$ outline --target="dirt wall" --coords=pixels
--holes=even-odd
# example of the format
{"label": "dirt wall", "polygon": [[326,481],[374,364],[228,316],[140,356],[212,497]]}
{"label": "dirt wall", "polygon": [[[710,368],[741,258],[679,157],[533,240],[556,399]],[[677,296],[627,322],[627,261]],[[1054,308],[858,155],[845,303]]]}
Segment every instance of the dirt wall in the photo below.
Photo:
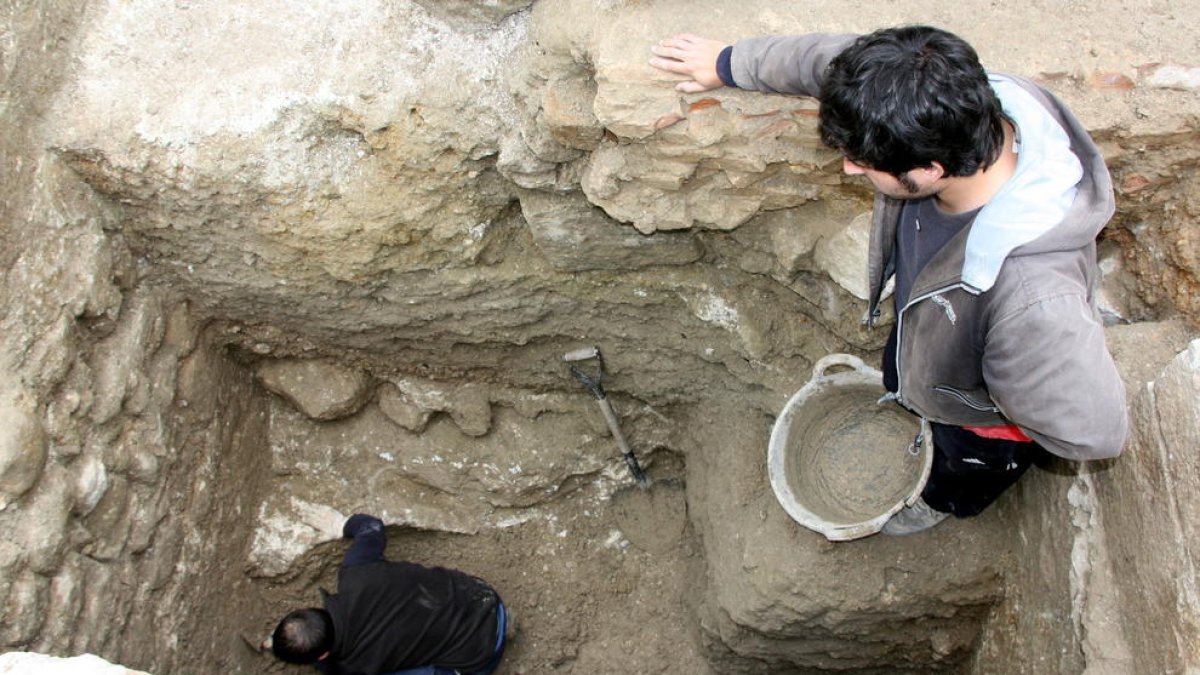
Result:
{"label": "dirt wall", "polygon": [[[229,673],[279,668],[251,648],[281,610],[332,584],[340,518],[362,509],[382,514],[393,529],[393,555],[471,566],[498,585],[529,626],[510,656],[512,672],[822,672],[1180,672],[1196,665],[1194,540],[1187,516],[1200,501],[1187,457],[1194,440],[1197,306],[1197,89],[1190,9],[1159,2],[1067,7],[1035,0],[1002,6],[912,4],[547,0],[520,2],[205,3],[97,0],[88,4],[3,2],[2,193],[1,413],[8,422],[0,453],[0,596],[7,599],[0,637],[3,647],[65,653],[88,650],[150,672],[188,672],[198,662]],[[867,192],[816,139],[813,100],[728,90],[684,97],[646,63],[649,43],[682,29],[727,39],[769,32],[857,31],[905,22],[935,22],[970,39],[988,66],[1034,78],[1069,103],[1100,143],[1118,188],[1118,213],[1101,237],[1105,313],[1137,428],[1126,456],[1108,464],[1039,466],[984,517],[945,524],[925,538],[832,545],[787,519],[765,485],[764,456],[772,418],[822,355],[844,351],[875,360],[885,334],[860,326]],[[620,500],[629,478],[592,400],[564,370],[562,353],[595,344],[606,354],[607,386],[633,444],[664,488],[635,509]]]}

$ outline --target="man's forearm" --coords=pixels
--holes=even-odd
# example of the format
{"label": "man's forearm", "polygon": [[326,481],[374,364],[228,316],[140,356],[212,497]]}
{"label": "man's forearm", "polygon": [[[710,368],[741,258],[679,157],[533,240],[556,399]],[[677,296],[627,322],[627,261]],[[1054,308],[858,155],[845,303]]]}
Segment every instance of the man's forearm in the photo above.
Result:
{"label": "man's forearm", "polygon": [[826,68],[830,62],[856,39],[857,35],[815,33],[799,36],[767,36],[744,39],[735,43],[730,54],[729,72],[736,87],[760,91],[813,96],[819,96]]}

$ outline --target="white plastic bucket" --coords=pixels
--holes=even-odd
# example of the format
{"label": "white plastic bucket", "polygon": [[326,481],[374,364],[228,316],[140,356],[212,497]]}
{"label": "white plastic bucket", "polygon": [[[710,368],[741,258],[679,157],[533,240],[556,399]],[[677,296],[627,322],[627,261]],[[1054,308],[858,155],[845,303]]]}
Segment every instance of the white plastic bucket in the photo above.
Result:
{"label": "white plastic bucket", "polygon": [[[815,363],[812,379],[793,395],[774,424],[769,445],[768,469],[771,485],[780,504],[795,521],[835,542],[856,539],[877,533],[891,516],[920,497],[930,472],[933,457],[931,432],[925,422],[893,403],[878,400],[885,394],[881,373],[850,354],[831,354]],[[838,365],[849,369],[830,373]]]}

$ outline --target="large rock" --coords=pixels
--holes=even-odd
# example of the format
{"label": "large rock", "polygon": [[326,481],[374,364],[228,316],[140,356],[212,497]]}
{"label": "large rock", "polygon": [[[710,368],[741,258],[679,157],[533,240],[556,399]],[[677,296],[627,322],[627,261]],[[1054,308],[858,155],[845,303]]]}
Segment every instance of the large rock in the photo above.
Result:
{"label": "large rock", "polygon": [[1187,672],[1200,667],[1200,595],[1196,589],[1200,576],[1197,561],[1200,557],[1200,472],[1191,454],[1200,444],[1200,341],[1193,341],[1148,383],[1130,392],[1135,432],[1122,459],[1098,482],[1097,490],[1106,507],[1101,513],[1116,583],[1114,605],[1120,613],[1117,622],[1136,660],[1137,672]]}
{"label": "large rock", "polygon": [[71,657],[60,657],[28,652],[9,652],[0,655],[0,674],[9,675],[150,675],[144,671],[128,669],[123,666],[111,663],[95,655],[87,654]]}
{"label": "large rock", "polygon": [[262,361],[256,368],[258,379],[267,389],[283,397],[299,410],[312,419],[329,420],[341,418],[356,413],[372,393],[370,376],[363,371],[343,366],[333,361],[322,359],[296,360],[286,359]]}
{"label": "large rock", "polygon": [[36,401],[29,393],[13,386],[12,375],[8,374],[0,391],[0,510],[13,500],[26,493],[40,478],[47,456],[47,443]]}

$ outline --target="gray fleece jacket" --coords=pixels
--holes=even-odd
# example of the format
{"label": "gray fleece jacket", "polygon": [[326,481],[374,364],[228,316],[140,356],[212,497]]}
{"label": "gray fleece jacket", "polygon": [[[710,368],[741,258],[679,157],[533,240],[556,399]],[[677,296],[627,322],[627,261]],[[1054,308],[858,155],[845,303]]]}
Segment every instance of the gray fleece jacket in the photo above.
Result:
{"label": "gray fleece jacket", "polygon": [[[1124,387],[1107,348],[1095,303],[1099,274],[1095,256],[1095,238],[1115,211],[1111,179],[1097,148],[1079,122],[1052,94],[1026,79],[994,73],[989,78],[1004,110],[1017,129],[1017,171],[968,226],[941,249],[917,276],[908,301],[897,315],[898,402],[926,419],[958,426],[1016,425],[1048,451],[1069,459],[1099,459],[1119,455],[1128,432]],[[734,44],[729,67],[737,87],[762,91],[818,96],[826,65],[856,38],[852,35],[813,34],[804,36],[751,38]],[[895,270],[893,254],[902,201],[876,195],[867,274],[870,286],[868,321],[874,324],[885,284]]]}

